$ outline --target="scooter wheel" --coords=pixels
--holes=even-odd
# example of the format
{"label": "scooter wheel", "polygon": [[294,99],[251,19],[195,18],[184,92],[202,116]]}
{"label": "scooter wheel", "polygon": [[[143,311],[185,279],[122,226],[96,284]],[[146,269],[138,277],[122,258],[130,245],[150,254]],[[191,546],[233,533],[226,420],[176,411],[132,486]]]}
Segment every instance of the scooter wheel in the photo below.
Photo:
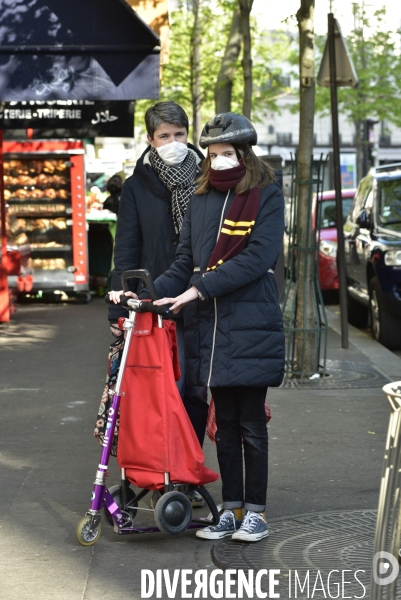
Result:
{"label": "scooter wheel", "polygon": [[79,521],[76,530],[76,536],[79,543],[84,546],[89,546],[94,544],[99,539],[101,532],[101,523],[99,522],[97,526],[90,532],[91,518],[90,516],[86,516]]}
{"label": "scooter wheel", "polygon": [[188,527],[192,519],[192,507],[190,501],[186,495],[180,492],[172,491],[164,494],[158,501],[155,508],[154,516],[157,527],[162,531],[171,534],[179,534],[185,531]]}
{"label": "scooter wheel", "polygon": [[[121,492],[120,485],[116,485],[109,488],[110,493],[117,505],[121,508]],[[114,527],[114,522],[110,513],[106,507],[102,510],[106,521],[110,526]],[[131,502],[135,500],[136,496],[134,492],[131,488],[128,488],[128,502]],[[132,520],[134,519],[137,513],[137,510],[128,508],[126,512],[127,512]]]}

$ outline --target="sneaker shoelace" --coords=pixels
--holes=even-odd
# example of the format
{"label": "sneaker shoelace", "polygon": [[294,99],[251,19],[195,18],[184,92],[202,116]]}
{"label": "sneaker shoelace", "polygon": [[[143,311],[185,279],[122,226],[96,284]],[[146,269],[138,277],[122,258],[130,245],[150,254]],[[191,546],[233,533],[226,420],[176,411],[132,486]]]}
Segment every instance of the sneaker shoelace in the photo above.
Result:
{"label": "sneaker shoelace", "polygon": [[241,527],[242,530],[248,532],[246,533],[251,533],[254,528],[256,528],[257,525],[262,518],[258,513],[254,512],[248,511],[244,518],[242,522]]}
{"label": "sneaker shoelace", "polygon": [[234,515],[231,510],[226,510],[222,515],[218,524],[219,525],[215,526],[219,528],[224,526],[227,524],[231,521],[232,521],[234,529],[235,527],[235,522]]}

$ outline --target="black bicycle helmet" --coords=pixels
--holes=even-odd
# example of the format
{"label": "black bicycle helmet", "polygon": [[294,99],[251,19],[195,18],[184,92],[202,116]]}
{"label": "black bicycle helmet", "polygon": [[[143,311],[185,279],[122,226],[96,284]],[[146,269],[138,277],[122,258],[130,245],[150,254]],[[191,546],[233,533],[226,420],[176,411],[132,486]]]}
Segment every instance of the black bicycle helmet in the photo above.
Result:
{"label": "black bicycle helmet", "polygon": [[207,148],[209,145],[218,143],[245,144],[255,145],[257,142],[257,134],[255,129],[250,120],[245,116],[231,112],[216,114],[204,127],[201,133],[199,144],[203,148]]}

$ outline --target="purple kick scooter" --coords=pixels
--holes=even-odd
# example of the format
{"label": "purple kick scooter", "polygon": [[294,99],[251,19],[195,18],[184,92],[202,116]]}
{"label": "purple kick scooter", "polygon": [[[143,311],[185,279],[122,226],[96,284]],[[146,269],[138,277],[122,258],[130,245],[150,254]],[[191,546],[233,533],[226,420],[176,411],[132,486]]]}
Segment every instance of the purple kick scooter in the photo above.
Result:
{"label": "purple kick scooter", "polygon": [[[186,484],[171,484],[168,472],[164,474],[164,489],[153,509],[140,507],[139,502],[151,491],[144,489],[135,494],[125,476],[125,469],[121,469],[121,483],[108,489],[106,485],[106,477],[111,451],[114,433],[121,400],[120,389],[135,323],[137,312],[150,312],[158,314],[158,326],[162,328],[162,316],[168,316],[169,310],[164,306],[158,307],[149,302],[145,302],[124,296],[120,300],[120,304],[128,309],[130,315],[124,322],[126,337],[118,375],[109,411],[99,464],[96,473],[89,510],[79,522],[76,529],[77,540],[81,545],[88,546],[93,545],[99,539],[101,532],[101,511],[103,510],[106,522],[114,528],[114,532],[121,535],[157,532],[161,531],[172,534],[179,534],[188,529],[195,529],[217,524],[219,520],[219,512],[213,499],[207,490],[202,486],[194,486]],[[195,488],[203,497],[210,509],[210,515],[206,518],[193,519],[191,503],[185,493]],[[148,270],[135,270],[123,272],[122,279],[124,292],[128,290],[127,281],[131,278],[138,278],[143,280],[153,300],[157,299],[156,292]],[[135,526],[133,523],[138,511],[153,512],[156,525],[147,527]],[[105,299],[109,299],[108,294]]]}

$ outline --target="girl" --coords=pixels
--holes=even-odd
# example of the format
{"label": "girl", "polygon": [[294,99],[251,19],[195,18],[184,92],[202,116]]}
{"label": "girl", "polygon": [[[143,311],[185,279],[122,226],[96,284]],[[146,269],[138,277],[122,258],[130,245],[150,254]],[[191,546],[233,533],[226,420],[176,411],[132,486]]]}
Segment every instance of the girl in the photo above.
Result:
{"label": "girl", "polygon": [[[282,245],[284,226],[284,201],[279,179],[269,167],[256,157],[251,146],[257,143],[257,134],[252,124],[246,117],[233,113],[218,114],[206,124],[201,134],[200,145],[208,150],[196,193],[192,198],[186,212],[175,262],[154,284],[160,298],[155,304],[172,304],[171,310],[176,314],[185,306],[184,321],[188,385],[209,385],[215,402],[217,427],[216,438],[217,453],[222,480],[223,512],[218,524],[197,531],[196,536],[206,539],[218,539],[231,534],[233,540],[252,542],[268,536],[268,528],[264,514],[266,500],[268,443],[264,404],[268,386],[280,386],[284,372],[284,337],[274,269]],[[245,481],[244,486],[242,449],[244,447]]]}

